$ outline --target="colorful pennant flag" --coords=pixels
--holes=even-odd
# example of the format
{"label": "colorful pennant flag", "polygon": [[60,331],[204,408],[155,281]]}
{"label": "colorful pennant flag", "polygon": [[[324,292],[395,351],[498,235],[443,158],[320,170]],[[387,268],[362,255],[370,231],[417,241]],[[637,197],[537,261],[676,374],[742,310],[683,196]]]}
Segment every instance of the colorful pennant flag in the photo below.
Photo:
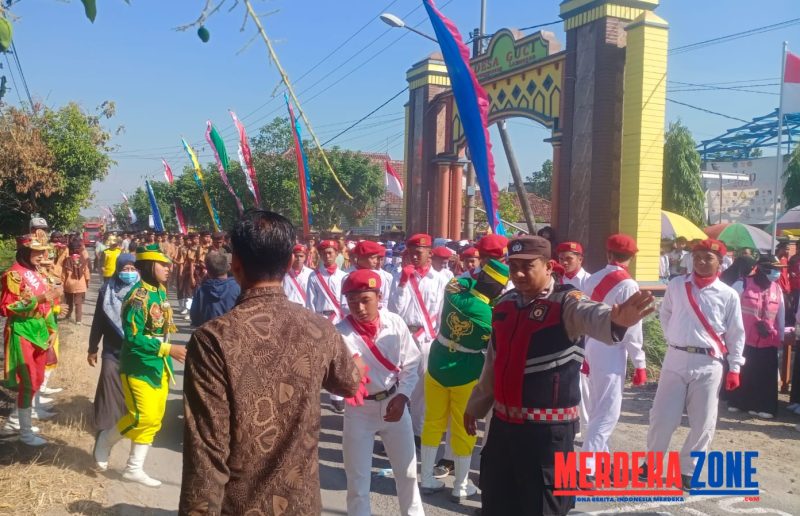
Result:
{"label": "colorful pennant flag", "polygon": [[385,162],[385,190],[400,198],[403,198],[403,184],[401,178],[393,168],[388,159]]}
{"label": "colorful pennant flag", "polygon": [[224,184],[235,201],[240,216],[244,211],[243,204],[230,183],[227,174],[230,164],[224,142],[216,129],[210,120],[207,122],[206,139],[214,152],[219,173]]}
{"label": "colorful pennant flag", "polygon": [[131,224],[135,224],[137,222],[137,218],[130,205],[130,203],[127,196],[124,192],[120,192],[123,198],[123,199],[128,211],[131,223]]}
{"label": "colorful pennant flag", "polygon": [[233,111],[229,111],[231,115],[239,135],[238,154],[240,164],[245,177],[246,183],[255,200],[257,206],[261,208],[261,200],[260,193],[257,181],[256,171],[253,165],[251,152],[244,126],[239,120]]}
{"label": "colorful pennant flag", "polygon": [[[174,208],[178,227],[182,235],[188,234],[188,229],[186,225],[184,216],[179,202],[177,197],[174,202]],[[170,185],[174,185],[174,176],[169,166],[166,161],[162,157],[162,162],[164,166],[165,172],[165,177]]]}
{"label": "colorful pennant flag", "polygon": [[147,179],[145,183],[151,209],[152,218],[153,222],[153,227],[155,231],[162,232],[164,231],[163,221],[161,216],[159,207],[156,200],[154,192],[150,183]]}
{"label": "colorful pennant flag", "polygon": [[195,181],[202,192],[204,200],[212,220],[214,231],[220,231],[220,222],[218,214],[212,203],[204,184],[202,169],[197,158],[196,154],[183,137],[181,140],[184,147],[190,158],[195,171],[194,177]]}
{"label": "colorful pennant flag", "polygon": [[311,186],[310,174],[306,155],[302,145],[301,132],[299,122],[295,117],[291,104],[289,103],[288,96],[284,95],[289,114],[295,146],[295,153],[297,162],[299,187],[301,204],[301,212],[303,220],[303,225],[304,235],[308,235],[310,231],[311,217],[308,203],[310,198]]}
{"label": "colorful pennant flag", "polygon": [[800,112],[800,55],[794,54],[790,52],[786,52],[785,61],[785,67],[781,93],[781,101],[783,114],[787,114]]}
{"label": "colorful pennant flag", "polygon": [[486,92],[479,82],[469,62],[470,52],[461,37],[455,24],[444,16],[434,5],[433,0],[423,0],[437,38],[448,72],[454,97],[461,119],[475,173],[491,230],[498,234],[506,234],[497,212],[498,204],[498,190],[495,180],[494,163],[488,129],[488,114],[489,102]]}

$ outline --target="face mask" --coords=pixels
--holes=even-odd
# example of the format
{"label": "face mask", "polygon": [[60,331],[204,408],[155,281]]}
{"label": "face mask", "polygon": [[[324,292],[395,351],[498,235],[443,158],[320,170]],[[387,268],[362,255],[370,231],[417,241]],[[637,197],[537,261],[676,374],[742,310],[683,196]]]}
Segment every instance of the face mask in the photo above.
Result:
{"label": "face mask", "polygon": [[766,273],[767,278],[772,282],[773,282],[777,281],[780,277],[780,271],[772,269]]}
{"label": "face mask", "polygon": [[135,283],[139,278],[138,272],[134,271],[123,271],[119,273],[119,279],[124,283],[128,285]]}

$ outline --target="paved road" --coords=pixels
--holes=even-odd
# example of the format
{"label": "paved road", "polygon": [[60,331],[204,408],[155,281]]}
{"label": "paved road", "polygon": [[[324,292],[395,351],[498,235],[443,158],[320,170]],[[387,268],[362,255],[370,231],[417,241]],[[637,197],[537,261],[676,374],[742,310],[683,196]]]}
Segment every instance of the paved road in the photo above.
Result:
{"label": "paved road", "polygon": [[[128,515],[153,514],[175,514],[179,500],[182,460],[182,366],[176,368],[176,385],[171,387],[163,427],[157,436],[146,464],[147,471],[165,483],[161,488],[153,489],[121,481],[119,475],[126,461],[127,446],[117,446],[112,455],[106,493],[108,504],[113,506],[117,514]],[[765,476],[766,466],[760,471],[762,503],[747,503],[740,497],[688,497],[680,503],[579,503],[573,514],[688,514],[699,516],[738,514],[774,514],[783,515],[800,514],[800,498],[792,488],[763,481],[764,478],[784,478],[793,484],[800,471],[792,461],[797,455],[797,437],[780,427],[776,421],[771,427],[756,428],[756,443],[763,439],[780,439],[787,443],[788,457],[779,468],[771,461],[769,474]],[[322,428],[320,436],[320,477],[322,492],[323,514],[337,515],[346,514],[346,477],[343,469],[341,445],[342,417],[330,411],[326,394],[322,394]],[[646,434],[647,416],[643,404],[648,407],[653,388],[644,391],[626,392],[621,421],[611,443],[612,450],[640,450]],[[373,515],[398,515],[393,479],[376,475],[390,466],[385,457],[373,455],[372,505]],[[465,507],[448,501],[449,490],[430,497],[424,497],[426,513],[432,515],[457,514],[472,514],[479,505],[479,499],[468,501]],[[741,449],[728,432],[732,425],[741,424],[722,413],[715,445],[721,449]],[[188,322],[179,317],[176,342],[186,343],[191,331]],[[96,295],[94,288],[88,295],[85,313],[92,314]],[[477,481],[478,448],[473,459],[473,480]],[[686,431],[685,427],[678,430],[675,440],[682,439]],[[779,453],[770,459],[782,460]],[[452,476],[447,483],[452,485]]]}

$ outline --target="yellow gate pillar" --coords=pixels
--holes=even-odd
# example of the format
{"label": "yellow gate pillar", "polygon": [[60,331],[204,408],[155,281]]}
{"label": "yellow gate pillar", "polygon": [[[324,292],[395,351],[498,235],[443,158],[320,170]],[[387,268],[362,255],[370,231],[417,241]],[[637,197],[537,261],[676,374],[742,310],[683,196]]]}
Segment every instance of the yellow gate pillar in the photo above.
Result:
{"label": "yellow gate pillar", "polygon": [[622,154],[621,158],[619,228],[621,232],[629,234],[635,238],[640,249],[631,271],[637,281],[654,282],[659,280],[659,256],[661,232],[661,220],[665,103],[667,76],[667,58],[668,24],[651,11],[645,11],[626,26],[627,38],[624,80]]}

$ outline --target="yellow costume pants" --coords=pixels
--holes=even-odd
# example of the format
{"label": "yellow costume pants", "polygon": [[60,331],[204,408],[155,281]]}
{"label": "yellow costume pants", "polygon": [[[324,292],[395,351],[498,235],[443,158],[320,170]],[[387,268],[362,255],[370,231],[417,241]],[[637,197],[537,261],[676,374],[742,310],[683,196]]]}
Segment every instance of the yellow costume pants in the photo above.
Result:
{"label": "yellow costume pants", "polygon": [[117,423],[117,428],[120,434],[138,444],[152,444],[155,435],[161,427],[169,391],[168,382],[168,375],[165,367],[160,388],[155,388],[145,381],[122,374],[120,375],[127,411]]}
{"label": "yellow costume pants", "polygon": [[477,437],[468,435],[463,424],[463,417],[469,398],[478,380],[463,385],[452,387],[445,387],[434,379],[426,372],[424,379],[425,399],[425,419],[421,438],[423,446],[429,446],[438,447],[443,433],[447,430],[448,420],[450,424],[451,447],[455,456],[471,456]]}

